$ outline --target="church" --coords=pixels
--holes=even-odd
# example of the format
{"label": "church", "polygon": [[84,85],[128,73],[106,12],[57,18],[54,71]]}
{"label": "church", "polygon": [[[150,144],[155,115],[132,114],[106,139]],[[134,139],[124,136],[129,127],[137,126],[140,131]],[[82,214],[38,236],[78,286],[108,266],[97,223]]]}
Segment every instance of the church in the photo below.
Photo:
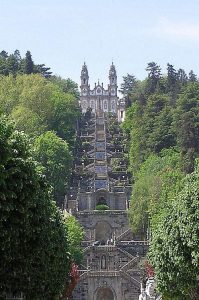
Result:
{"label": "church", "polygon": [[119,122],[123,121],[125,117],[125,103],[123,99],[119,99],[118,95],[117,76],[116,69],[113,63],[111,65],[109,71],[109,83],[106,90],[104,84],[96,83],[93,89],[90,88],[88,70],[86,64],[82,65],[81,76],[81,84],[80,88],[81,92],[80,97],[80,105],[84,114],[87,110],[87,109],[91,108],[93,113],[100,109],[105,113],[109,113],[116,114]]}

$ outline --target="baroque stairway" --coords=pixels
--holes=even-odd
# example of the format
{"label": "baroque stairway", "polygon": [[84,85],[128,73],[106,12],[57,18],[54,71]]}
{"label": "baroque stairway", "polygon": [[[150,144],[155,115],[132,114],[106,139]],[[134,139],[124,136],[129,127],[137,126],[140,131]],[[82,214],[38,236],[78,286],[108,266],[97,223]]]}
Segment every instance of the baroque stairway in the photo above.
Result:
{"label": "baroque stairway", "polygon": [[141,278],[140,263],[145,256],[148,248],[148,241],[140,241],[139,238],[133,235],[129,227],[127,214],[131,190],[130,177],[127,171],[127,162],[124,149],[123,140],[123,135],[119,127],[116,117],[101,110],[99,110],[94,114],[89,111],[83,116],[78,130],[79,142],[76,161],[73,173],[71,187],[66,199],[66,209],[75,216],[83,227],[85,232],[85,238],[82,244],[84,248],[84,255],[82,263],[80,267],[80,279],[73,293],[73,300],[135,300],[139,299]]}

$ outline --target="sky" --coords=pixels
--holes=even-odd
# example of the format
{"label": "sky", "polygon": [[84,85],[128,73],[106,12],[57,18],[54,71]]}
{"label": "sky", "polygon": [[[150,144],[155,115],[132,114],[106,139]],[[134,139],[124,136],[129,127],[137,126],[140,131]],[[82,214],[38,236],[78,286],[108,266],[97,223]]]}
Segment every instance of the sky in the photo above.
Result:
{"label": "sky", "polygon": [[0,0],[0,51],[5,50],[9,53],[13,53],[16,48],[24,57],[27,50],[31,51],[33,59],[36,64],[43,63],[50,67],[54,74],[59,75],[65,78],[70,78],[80,84],[80,73],[83,62],[87,63],[91,86],[99,80],[108,85],[108,73],[111,63],[115,64],[118,76],[118,86],[122,81],[122,77],[129,73],[142,80],[147,76],[146,67],[148,63],[153,61],[162,67],[162,72],[165,73],[167,62],[173,64],[176,69],[183,68],[188,73],[191,69],[199,76],[199,0],[97,0]]}

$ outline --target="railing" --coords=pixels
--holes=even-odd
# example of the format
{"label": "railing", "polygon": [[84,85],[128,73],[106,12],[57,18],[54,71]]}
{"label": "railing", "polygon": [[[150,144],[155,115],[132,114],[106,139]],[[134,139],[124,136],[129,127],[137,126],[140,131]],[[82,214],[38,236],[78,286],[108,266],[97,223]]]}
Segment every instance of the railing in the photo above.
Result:
{"label": "railing", "polygon": [[121,241],[121,239],[127,235],[127,234],[131,232],[131,229],[130,228],[128,229],[122,233],[117,237],[116,238],[116,242]]}
{"label": "railing", "polygon": [[149,246],[149,242],[148,240],[142,241],[130,240],[132,241],[118,241],[117,244],[120,245],[126,245],[124,246],[128,245],[131,246],[129,245],[135,246],[139,245],[144,246]]}
{"label": "railing", "polygon": [[125,210],[107,210],[103,211],[97,210],[88,211],[84,210],[85,211],[79,211],[78,210],[77,215],[98,215],[102,214],[113,215],[127,215],[127,211]]}
{"label": "railing", "polygon": [[138,257],[134,257],[134,258],[121,267],[121,270],[125,270],[130,268],[130,267],[134,266],[135,263],[138,262]]}
{"label": "railing", "polygon": [[10,293],[6,295],[5,299],[8,300],[21,300],[25,299],[22,293],[18,293],[17,295],[12,295],[14,294]]}
{"label": "railing", "polygon": [[112,188],[113,193],[114,192],[123,193],[124,191],[124,186],[115,186],[113,187]]}
{"label": "railing", "polygon": [[90,276],[88,277],[118,277],[120,276],[120,272],[118,271],[110,270],[112,271],[106,270],[101,270],[97,271],[89,271],[86,273]]}
{"label": "railing", "polygon": [[133,282],[133,284],[140,288],[140,282],[136,279],[126,272],[122,270],[119,271],[120,275],[125,277],[132,282]]}
{"label": "railing", "polygon": [[114,251],[116,248],[116,246],[114,245],[90,245],[83,249],[83,252],[86,252],[94,248],[96,252],[96,250],[102,251],[101,250],[108,252]]}
{"label": "railing", "polygon": [[115,251],[116,247],[115,245],[101,245],[97,246],[92,246],[95,247],[95,251],[97,248],[98,250],[102,250],[108,252]]}
{"label": "railing", "polygon": [[124,250],[119,247],[118,246],[118,250],[123,253],[123,254],[131,259],[131,260],[135,258],[135,256],[134,256],[128,252]]}
{"label": "railing", "polygon": [[91,277],[116,277],[120,276],[119,272],[117,271],[91,271],[90,274]]}
{"label": "railing", "polygon": [[128,280],[132,282],[137,288],[140,288],[140,282],[136,279],[126,272],[122,270],[117,271],[115,270],[101,270],[97,271],[97,270],[92,271],[87,269],[83,270],[79,270],[80,277],[80,281],[81,280],[88,276],[91,277],[101,277],[99,278],[106,277],[120,277],[120,276],[124,277]]}

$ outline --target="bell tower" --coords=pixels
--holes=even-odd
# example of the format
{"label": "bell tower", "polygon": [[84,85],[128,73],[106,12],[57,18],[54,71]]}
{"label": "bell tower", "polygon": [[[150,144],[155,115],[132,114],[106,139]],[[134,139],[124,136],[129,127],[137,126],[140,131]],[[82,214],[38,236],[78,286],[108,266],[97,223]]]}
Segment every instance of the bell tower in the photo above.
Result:
{"label": "bell tower", "polygon": [[109,74],[109,83],[111,87],[116,86],[117,88],[117,75],[115,67],[113,63],[113,61],[110,67]]}
{"label": "bell tower", "polygon": [[110,98],[109,102],[110,110],[112,113],[116,113],[117,109],[117,86],[117,75],[116,71],[115,66],[112,61],[111,67],[110,65],[109,76],[109,92]]}
{"label": "bell tower", "polygon": [[82,67],[81,74],[80,79],[81,77],[81,87],[80,85],[81,90],[81,94],[82,96],[86,96],[88,92],[89,87],[89,83],[88,85],[89,81],[88,70],[86,65],[84,61],[84,65]]}

